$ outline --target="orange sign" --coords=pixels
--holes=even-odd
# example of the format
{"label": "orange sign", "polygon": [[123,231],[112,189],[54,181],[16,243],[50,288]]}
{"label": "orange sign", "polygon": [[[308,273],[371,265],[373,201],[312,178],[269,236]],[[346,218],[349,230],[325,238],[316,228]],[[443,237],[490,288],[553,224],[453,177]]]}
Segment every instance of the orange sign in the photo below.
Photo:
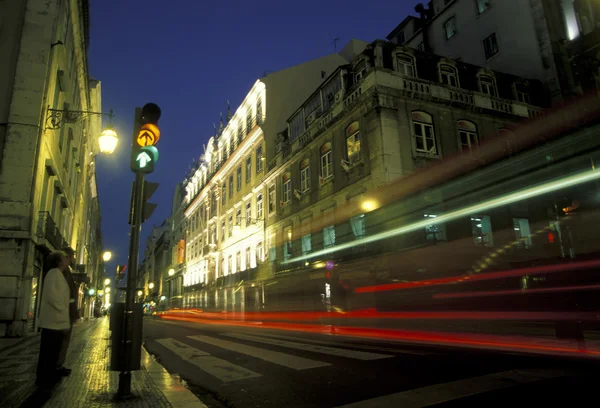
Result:
{"label": "orange sign", "polygon": [[152,124],[145,124],[141,126],[140,130],[136,139],[137,143],[140,147],[150,146],[154,146],[158,141],[160,137],[160,130],[156,125]]}

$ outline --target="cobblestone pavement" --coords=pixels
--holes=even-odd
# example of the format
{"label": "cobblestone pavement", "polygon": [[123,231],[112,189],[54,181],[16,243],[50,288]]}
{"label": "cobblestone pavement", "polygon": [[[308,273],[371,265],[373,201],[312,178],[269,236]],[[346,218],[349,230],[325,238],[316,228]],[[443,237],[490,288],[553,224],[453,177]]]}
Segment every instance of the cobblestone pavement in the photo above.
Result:
{"label": "cobblestone pavement", "polygon": [[65,366],[72,368],[71,376],[63,379],[49,392],[40,391],[35,385],[35,370],[39,349],[39,336],[23,343],[0,352],[0,407],[48,407],[52,408],[103,407],[179,407],[183,408],[204,407],[195,396],[170,375],[142,349],[143,369],[132,373],[132,398],[124,401],[114,400],[118,386],[118,373],[109,371],[110,351],[109,318],[101,318],[81,323],[75,326]]}

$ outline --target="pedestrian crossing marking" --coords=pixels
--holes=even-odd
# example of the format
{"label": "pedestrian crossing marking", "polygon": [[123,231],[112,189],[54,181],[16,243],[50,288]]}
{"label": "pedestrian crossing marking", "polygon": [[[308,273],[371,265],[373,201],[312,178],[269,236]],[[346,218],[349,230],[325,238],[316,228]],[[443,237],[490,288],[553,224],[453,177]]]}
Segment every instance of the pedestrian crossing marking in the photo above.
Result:
{"label": "pedestrian crossing marking", "polygon": [[385,408],[421,408],[475,395],[543,380],[560,377],[566,375],[564,371],[552,370],[535,369],[531,370],[513,370],[491,374],[413,389],[397,393],[365,400],[337,407],[338,408],[360,408],[364,407]]}
{"label": "pedestrian crossing marking", "polygon": [[201,342],[225,349],[239,353],[244,354],[269,362],[297,370],[302,370],[327,366],[331,366],[329,363],[313,360],[284,353],[241,344],[207,336],[199,335],[188,336],[188,338]]}
{"label": "pedestrian crossing marking", "polygon": [[259,377],[262,375],[255,372],[231,363],[225,360],[212,356],[208,353],[171,338],[155,340],[161,345],[176,354],[182,359],[196,366],[201,370],[215,377],[224,382],[230,382]]}
{"label": "pedestrian crossing marking", "polygon": [[390,355],[369,352],[346,349],[309,344],[268,338],[264,337],[234,333],[228,333],[224,335],[231,337],[273,345],[288,348],[330,355],[367,361],[395,357]]}

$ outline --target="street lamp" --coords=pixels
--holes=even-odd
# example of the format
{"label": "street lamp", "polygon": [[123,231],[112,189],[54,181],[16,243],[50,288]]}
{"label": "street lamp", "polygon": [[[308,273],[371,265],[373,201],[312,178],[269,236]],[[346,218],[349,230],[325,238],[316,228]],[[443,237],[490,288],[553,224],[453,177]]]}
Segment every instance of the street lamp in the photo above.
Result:
{"label": "street lamp", "polygon": [[[77,111],[62,109],[57,109],[49,108],[47,112],[46,123],[46,129],[51,129],[53,130],[60,129],[64,123],[71,124],[77,123],[90,116],[98,115],[103,116],[108,116],[112,125],[112,120],[113,112],[111,109],[109,113],[100,112],[82,111]],[[117,146],[118,140],[118,136],[110,124],[101,134],[98,140],[100,152],[106,154],[112,154]]]}
{"label": "street lamp", "polygon": [[137,296],[140,297],[143,295],[143,292],[140,290],[137,291]]}
{"label": "street lamp", "polygon": [[155,285],[153,284],[155,283],[149,283],[148,287],[150,288],[148,289],[153,289]]}
{"label": "street lamp", "polygon": [[111,282],[109,278],[106,278],[104,281],[104,285],[106,286],[110,285],[110,281]]}
{"label": "street lamp", "polygon": [[175,270],[172,268],[168,270],[168,274],[169,276],[173,276],[175,274]]}
{"label": "street lamp", "polygon": [[106,287],[104,291],[107,295],[108,294],[111,292],[111,288],[110,287]]}
{"label": "street lamp", "polygon": [[112,253],[109,251],[105,251],[102,256],[103,257],[103,261],[106,262],[110,261],[110,260],[112,257]]}

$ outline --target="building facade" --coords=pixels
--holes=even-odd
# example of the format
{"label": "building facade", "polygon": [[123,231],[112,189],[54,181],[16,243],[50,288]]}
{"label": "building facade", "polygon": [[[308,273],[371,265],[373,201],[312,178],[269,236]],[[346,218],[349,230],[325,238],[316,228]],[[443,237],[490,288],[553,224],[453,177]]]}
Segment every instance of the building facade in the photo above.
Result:
{"label": "building facade", "polygon": [[544,81],[556,103],[561,103],[566,98],[579,94],[588,81],[586,75],[579,77],[573,64],[571,45],[596,29],[594,19],[599,10],[595,2],[574,0],[432,0],[425,5],[420,4],[415,8],[419,16],[409,16],[388,35],[387,39],[402,45],[406,45],[490,69]]}
{"label": "building facade", "polygon": [[186,224],[184,215],[185,191],[182,184],[178,182],[173,196],[172,213],[170,218],[171,238],[170,236],[171,250],[170,264],[167,267],[167,271],[164,277],[163,290],[161,296],[164,295],[167,301],[165,307],[172,308],[181,308],[183,305],[183,275],[185,263],[186,245],[185,246],[186,228]]}
{"label": "building facade", "polygon": [[98,115],[87,115],[75,112],[101,112],[101,90],[99,82],[91,78],[88,71],[87,50],[89,43],[89,1],[70,0],[51,2],[36,0],[22,0],[0,4],[0,26],[3,40],[0,44],[3,63],[0,69],[0,261],[4,266],[0,272],[0,324],[4,326],[8,336],[19,336],[33,328],[41,285],[43,262],[49,251],[69,245],[77,251],[77,271],[85,273],[92,282],[99,269],[98,259],[102,249],[96,245],[99,235],[99,218],[95,183],[94,156],[98,151],[96,139],[101,129],[101,121]]}
{"label": "building facade", "polygon": [[186,231],[185,270],[183,274],[183,306],[238,310],[248,304],[261,305],[262,298],[258,289],[244,282],[253,281],[264,258],[265,249],[264,234],[264,217],[267,193],[263,181],[267,164],[276,154],[275,148],[278,132],[285,123],[286,119],[309,93],[340,65],[346,63],[363,50],[366,43],[352,39],[340,52],[269,74],[256,82],[238,109],[232,114],[228,114],[227,123],[223,123],[215,136],[210,139],[205,152],[184,182],[186,192],[185,207]]}
{"label": "building facade", "polygon": [[[365,215],[382,205],[369,197],[369,193],[410,175],[445,158],[456,156],[465,161],[479,144],[510,130],[517,122],[539,116],[545,103],[542,82],[498,72],[388,42],[376,41],[350,63],[339,67],[299,108],[289,119],[277,146],[277,155],[269,165],[264,182],[268,193],[266,216],[266,245],[269,250],[261,287],[265,287],[265,306],[271,310],[290,310],[323,309],[335,291],[328,277],[327,261],[337,258],[329,249],[367,237],[378,228]],[[433,224],[406,238],[405,245],[417,247],[448,240],[445,227]],[[472,226],[477,239],[470,245],[476,249],[489,245],[491,223],[475,215],[465,218],[465,229]],[[352,273],[369,276],[376,257]],[[444,198],[432,192],[427,205],[443,207]],[[436,217],[436,209],[431,209],[420,217]],[[524,224],[528,223],[526,211],[517,217]],[[360,246],[351,248],[355,255],[366,249]],[[379,228],[386,222],[378,219]]]}

